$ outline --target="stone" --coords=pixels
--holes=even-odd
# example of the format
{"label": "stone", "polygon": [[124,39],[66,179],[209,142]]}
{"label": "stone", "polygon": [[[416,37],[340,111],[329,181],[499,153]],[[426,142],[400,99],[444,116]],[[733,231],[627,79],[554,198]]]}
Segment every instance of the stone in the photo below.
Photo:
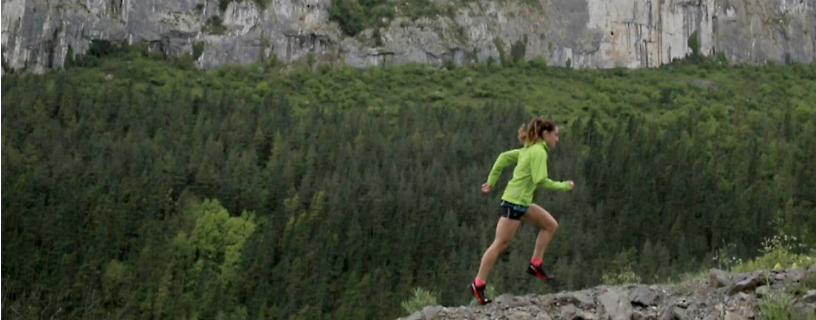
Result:
{"label": "stone", "polygon": [[644,307],[654,305],[657,298],[657,295],[650,290],[644,286],[638,286],[629,293],[628,297],[632,304],[636,306]]}
{"label": "stone", "polygon": [[581,318],[584,320],[598,320],[598,317],[594,314],[589,312],[583,311],[581,314]]}
{"label": "stone", "polygon": [[513,311],[506,315],[506,319],[509,320],[527,320],[532,319],[532,315],[530,313],[523,311]]}
{"label": "stone", "polygon": [[804,269],[800,268],[792,268],[787,271],[787,279],[788,281],[797,282],[803,279],[806,275],[806,273]]}
{"label": "stone", "polygon": [[758,298],[762,298],[766,296],[770,293],[770,288],[768,285],[765,285],[757,287],[756,291],[756,295]]}
{"label": "stone", "polygon": [[752,300],[751,299],[751,295],[748,294],[744,292],[738,292],[734,297],[739,300],[746,301]]}
{"label": "stone", "polygon": [[437,314],[442,310],[442,306],[425,306],[422,311],[423,319],[426,320],[438,319]]}
{"label": "stone", "polygon": [[581,292],[575,292],[573,293],[561,293],[556,296],[556,302],[560,304],[572,304],[578,307],[586,309],[590,309],[594,307],[594,302],[591,296]]}
{"label": "stone", "polygon": [[572,320],[581,319],[580,312],[574,305],[570,304],[561,308],[560,314],[560,318],[563,320]]}
{"label": "stone", "polygon": [[794,312],[802,316],[801,319],[816,319],[816,304],[810,303],[795,303],[794,306]]}
{"label": "stone", "polygon": [[689,320],[690,318],[687,313],[686,310],[678,307],[675,307],[674,310],[674,316],[676,320]]}
{"label": "stone", "polygon": [[711,269],[709,273],[708,279],[708,283],[710,287],[718,288],[726,286],[730,286],[732,283],[731,276],[724,271],[717,269]]}
{"label": "stone", "polygon": [[611,290],[597,297],[604,310],[603,317],[604,320],[629,320],[632,315],[632,307],[628,297],[623,293],[615,290]]}
{"label": "stone", "polygon": [[755,272],[751,274],[745,279],[736,283],[729,288],[729,294],[732,295],[741,292],[752,290],[758,286],[765,284],[765,279],[760,274]]}
{"label": "stone", "polygon": [[671,305],[665,309],[660,315],[659,320],[691,320],[685,310],[675,305]]}
{"label": "stone", "polygon": [[495,298],[493,302],[499,304],[510,304],[513,302],[514,302],[515,297],[513,295],[507,294],[503,294]]}
{"label": "stone", "polygon": [[534,320],[552,320],[552,319],[548,313],[543,311],[541,312],[540,312],[535,316]]}
{"label": "stone", "polygon": [[415,312],[405,319],[406,320],[422,320],[423,316],[421,311],[417,311]]}
{"label": "stone", "polygon": [[727,311],[725,315],[724,320],[747,320],[744,316],[739,313],[730,311]]}
{"label": "stone", "polygon": [[816,289],[810,289],[812,290],[808,290],[806,294],[802,297],[800,301],[807,303],[816,303]]}

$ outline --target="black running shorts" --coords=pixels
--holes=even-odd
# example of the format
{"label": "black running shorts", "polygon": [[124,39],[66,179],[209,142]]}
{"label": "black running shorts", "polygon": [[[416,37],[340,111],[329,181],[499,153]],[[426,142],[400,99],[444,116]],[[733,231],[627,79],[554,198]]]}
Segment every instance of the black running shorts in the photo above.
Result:
{"label": "black running shorts", "polygon": [[527,206],[523,206],[504,201],[501,201],[501,216],[510,219],[515,220],[519,220],[524,215],[528,208]]}

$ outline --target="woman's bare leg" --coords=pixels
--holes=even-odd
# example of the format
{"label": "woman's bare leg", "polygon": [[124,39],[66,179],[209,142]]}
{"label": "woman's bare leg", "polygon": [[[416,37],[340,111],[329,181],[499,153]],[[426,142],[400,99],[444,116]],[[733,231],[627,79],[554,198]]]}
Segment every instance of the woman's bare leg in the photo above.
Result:
{"label": "woman's bare leg", "polygon": [[540,206],[536,204],[532,204],[527,211],[522,217],[524,221],[540,227],[541,229],[536,240],[535,249],[533,254],[533,258],[543,259],[543,257],[550,242],[554,234],[558,228],[558,223],[552,216],[552,215]]}
{"label": "woman's bare leg", "polygon": [[495,239],[483,255],[477,276],[477,278],[485,282],[489,273],[500,254],[504,251],[516,232],[520,224],[520,220],[515,220],[501,217],[497,225]]}

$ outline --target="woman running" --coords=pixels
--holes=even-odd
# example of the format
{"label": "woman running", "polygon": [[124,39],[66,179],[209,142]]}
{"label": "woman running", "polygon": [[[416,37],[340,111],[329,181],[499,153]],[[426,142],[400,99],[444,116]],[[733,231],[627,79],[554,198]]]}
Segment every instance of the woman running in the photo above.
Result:
{"label": "woman running", "polygon": [[535,249],[527,273],[548,281],[553,278],[544,270],[542,261],[546,249],[559,225],[551,214],[538,205],[532,203],[534,192],[538,186],[557,191],[568,191],[574,188],[574,181],[555,182],[548,178],[547,158],[549,150],[555,147],[559,140],[559,129],[553,121],[536,117],[530,122],[525,131],[523,127],[519,129],[519,139],[523,141],[525,147],[500,154],[489,175],[488,180],[482,187],[484,194],[492,191],[503,169],[513,163],[517,163],[513,175],[504,192],[500,206],[501,214],[496,230],[495,239],[483,255],[478,273],[470,287],[474,297],[483,305],[492,301],[485,294],[487,276],[500,254],[504,251],[520,225],[520,220],[533,224],[541,228],[536,240]]}

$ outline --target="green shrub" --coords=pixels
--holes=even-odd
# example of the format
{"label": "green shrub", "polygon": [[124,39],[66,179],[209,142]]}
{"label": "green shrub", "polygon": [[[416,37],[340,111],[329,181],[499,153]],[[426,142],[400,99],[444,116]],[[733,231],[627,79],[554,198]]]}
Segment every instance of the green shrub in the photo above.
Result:
{"label": "green shrub", "polygon": [[732,272],[744,272],[762,269],[773,269],[802,266],[809,266],[816,262],[816,258],[805,254],[799,254],[792,252],[796,250],[801,250],[801,245],[797,243],[795,237],[789,237],[785,235],[778,235],[763,242],[763,247],[761,250],[762,255],[755,259],[738,265],[732,268]]}
{"label": "green shrub", "polygon": [[429,306],[438,305],[438,300],[437,293],[430,291],[420,287],[414,289],[413,295],[410,299],[406,300],[401,303],[402,308],[409,314],[422,310],[424,307]]}
{"label": "green shrub", "polygon": [[759,301],[758,306],[760,313],[760,319],[765,320],[789,320],[794,319],[794,315],[793,308],[794,298],[790,295],[784,292],[775,291]]}

